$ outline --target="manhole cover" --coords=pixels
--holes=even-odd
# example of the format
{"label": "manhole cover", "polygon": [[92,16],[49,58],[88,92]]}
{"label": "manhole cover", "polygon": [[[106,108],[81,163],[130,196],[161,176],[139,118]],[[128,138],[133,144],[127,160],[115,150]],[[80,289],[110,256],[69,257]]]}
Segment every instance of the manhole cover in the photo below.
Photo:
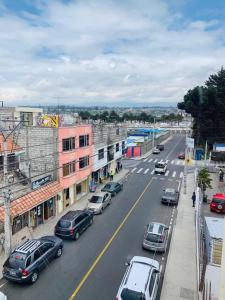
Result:
{"label": "manhole cover", "polygon": [[180,297],[184,298],[185,299],[194,300],[194,291],[190,289],[185,288],[181,288],[180,293]]}

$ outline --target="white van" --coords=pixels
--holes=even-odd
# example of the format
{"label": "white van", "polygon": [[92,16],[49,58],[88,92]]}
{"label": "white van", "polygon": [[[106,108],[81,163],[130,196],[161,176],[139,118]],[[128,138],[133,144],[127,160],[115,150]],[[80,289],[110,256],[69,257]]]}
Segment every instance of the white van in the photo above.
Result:
{"label": "white van", "polygon": [[165,174],[167,169],[167,164],[165,162],[161,161],[162,162],[158,162],[155,164],[155,168],[154,171],[156,175],[156,173]]}
{"label": "white van", "polygon": [[128,300],[132,299],[137,300],[155,300],[156,298],[160,280],[160,267],[158,261],[145,257],[138,256],[134,256],[128,265],[127,269],[124,276],[117,294],[116,300]]}

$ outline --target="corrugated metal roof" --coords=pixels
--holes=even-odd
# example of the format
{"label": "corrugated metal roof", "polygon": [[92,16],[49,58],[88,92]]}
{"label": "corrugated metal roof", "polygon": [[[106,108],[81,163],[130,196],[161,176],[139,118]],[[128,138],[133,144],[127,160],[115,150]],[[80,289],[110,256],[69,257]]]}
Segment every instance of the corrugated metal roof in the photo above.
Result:
{"label": "corrugated metal roof", "polygon": [[224,238],[224,218],[217,218],[209,217],[205,217],[206,226],[207,226],[209,233],[211,237],[211,238],[222,239]]}

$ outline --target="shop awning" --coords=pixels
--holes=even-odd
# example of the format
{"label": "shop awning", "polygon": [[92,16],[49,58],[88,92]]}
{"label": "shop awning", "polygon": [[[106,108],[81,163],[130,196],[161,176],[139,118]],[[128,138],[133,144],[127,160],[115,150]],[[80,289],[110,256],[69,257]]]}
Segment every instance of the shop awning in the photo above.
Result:
{"label": "shop awning", "polygon": [[[11,218],[14,218],[27,212],[38,205],[44,202],[57,195],[63,189],[59,183],[57,182],[53,182],[37,190],[31,192],[13,201],[11,204],[10,210],[11,214]],[[5,216],[4,210],[4,206],[0,206],[0,221],[4,222],[4,214]]]}

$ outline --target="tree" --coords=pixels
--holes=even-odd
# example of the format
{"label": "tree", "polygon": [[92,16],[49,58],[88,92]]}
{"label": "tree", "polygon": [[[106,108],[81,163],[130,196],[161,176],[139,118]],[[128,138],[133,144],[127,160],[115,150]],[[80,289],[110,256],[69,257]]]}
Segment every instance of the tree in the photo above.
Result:
{"label": "tree", "polygon": [[211,184],[212,178],[211,180],[210,175],[207,169],[205,168],[203,168],[203,169],[199,171],[197,179],[198,185],[201,189],[203,196],[203,202],[206,197],[205,192],[207,188],[212,188]]}
{"label": "tree", "polygon": [[113,110],[112,110],[109,115],[108,120],[110,122],[114,122],[119,121],[119,115]]}

